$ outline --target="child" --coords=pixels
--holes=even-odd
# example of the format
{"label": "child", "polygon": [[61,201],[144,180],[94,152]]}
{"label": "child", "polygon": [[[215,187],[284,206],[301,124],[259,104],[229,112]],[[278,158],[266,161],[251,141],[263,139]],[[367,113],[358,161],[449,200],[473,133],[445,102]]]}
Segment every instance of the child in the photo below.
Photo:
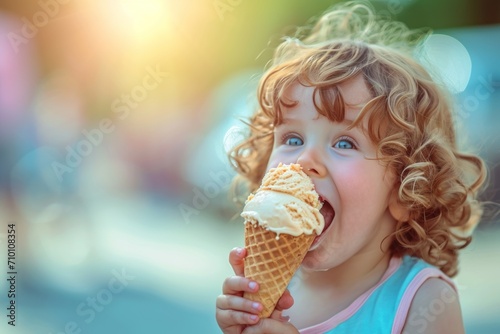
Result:
{"label": "child", "polygon": [[269,320],[256,317],[262,306],[241,297],[244,291],[258,291],[258,283],[242,277],[245,249],[235,248],[228,257],[236,275],[226,279],[216,303],[216,319],[224,333],[463,333],[464,329],[456,288],[450,278],[457,274],[457,252],[469,244],[471,231],[481,217],[481,207],[475,198],[486,177],[485,165],[479,157],[461,152],[457,148],[451,102],[444,90],[412,56],[420,42],[419,35],[400,24],[378,20],[368,5],[350,3],[334,8],[325,14],[305,37],[287,39],[278,47],[274,61],[261,80],[258,92],[260,107],[250,120],[250,137],[233,151],[230,157],[252,191],[256,189],[266,171],[280,163],[299,163],[311,178],[324,202],[325,229],[306,256],[298,273]]}

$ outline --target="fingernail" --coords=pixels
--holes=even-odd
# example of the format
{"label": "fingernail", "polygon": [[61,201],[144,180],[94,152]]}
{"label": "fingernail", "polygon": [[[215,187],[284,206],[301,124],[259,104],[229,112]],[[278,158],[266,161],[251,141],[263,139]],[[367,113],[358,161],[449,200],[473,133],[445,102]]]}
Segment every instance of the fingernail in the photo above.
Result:
{"label": "fingernail", "polygon": [[256,321],[258,318],[258,316],[256,315],[250,315],[250,319],[253,321]]}
{"label": "fingernail", "polygon": [[290,317],[288,316],[281,316],[281,320],[284,322],[289,322],[290,321]]}
{"label": "fingernail", "polygon": [[252,304],[252,308],[256,310],[259,310],[260,308],[260,304],[256,302],[253,302]]}
{"label": "fingernail", "polygon": [[257,283],[255,282],[250,282],[248,285],[251,290],[255,290],[257,287]]}
{"label": "fingernail", "polygon": [[236,247],[236,252],[239,256],[240,254],[241,256],[243,249],[238,247],[237,249]]}

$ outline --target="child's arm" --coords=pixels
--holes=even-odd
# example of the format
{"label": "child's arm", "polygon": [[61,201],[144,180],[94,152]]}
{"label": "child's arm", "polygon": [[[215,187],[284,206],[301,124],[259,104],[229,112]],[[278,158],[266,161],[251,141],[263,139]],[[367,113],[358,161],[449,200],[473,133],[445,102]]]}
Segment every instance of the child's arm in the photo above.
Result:
{"label": "child's arm", "polygon": [[430,278],[418,289],[410,307],[403,332],[403,334],[421,333],[432,334],[450,333],[459,334],[465,333],[463,323],[459,300],[456,291],[446,282],[438,278]]}
{"label": "child's arm", "polygon": [[[297,332],[293,326],[289,323],[280,321],[281,314],[281,310],[290,308],[293,304],[293,300],[287,290],[278,302],[277,309],[271,317],[275,319],[263,319],[260,323],[257,315],[262,309],[262,305],[243,298],[243,291],[254,292],[258,291],[258,284],[255,282],[244,277],[244,259],[247,251],[243,248],[235,248],[230,252],[229,261],[236,276],[227,277],[223,284],[222,293],[216,300],[216,317],[218,324],[222,331],[226,334],[257,333],[276,333],[284,334],[288,332],[283,330],[283,326],[287,327],[291,327]],[[256,324],[258,325],[253,327],[247,327]]]}

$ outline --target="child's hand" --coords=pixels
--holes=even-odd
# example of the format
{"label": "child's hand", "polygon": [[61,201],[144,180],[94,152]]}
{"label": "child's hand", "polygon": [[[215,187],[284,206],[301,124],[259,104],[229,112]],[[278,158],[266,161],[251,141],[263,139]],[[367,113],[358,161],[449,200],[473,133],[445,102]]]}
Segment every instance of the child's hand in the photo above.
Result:
{"label": "child's hand", "polygon": [[251,326],[247,326],[241,334],[299,334],[298,330],[290,323],[288,318],[282,316],[282,311],[277,309],[272,313],[270,318],[261,320],[256,324]]}
{"label": "child's hand", "polygon": [[[247,251],[243,248],[235,248],[230,252],[229,261],[236,276],[227,277],[223,284],[222,293],[217,299],[216,304],[216,319],[219,326],[225,334],[241,334],[247,326],[252,325],[263,326],[258,324],[259,320],[258,313],[263,309],[260,303],[251,301],[242,297],[244,292],[257,292],[259,287],[258,283],[244,277],[244,259]],[[280,299],[273,315],[279,318],[281,317],[281,310],[290,308],[293,304],[293,299],[287,290]],[[249,332],[253,334],[258,332]]]}
{"label": "child's hand", "polygon": [[256,292],[258,289],[258,283],[244,277],[244,262],[243,260],[246,255],[246,250],[242,248],[235,248],[230,252],[229,261],[234,271],[235,275],[225,279],[222,289],[222,294],[217,297],[216,304],[216,319],[219,326],[225,334],[240,334],[247,325],[255,324],[260,320],[257,315],[262,308],[261,304],[243,298],[243,291]]}

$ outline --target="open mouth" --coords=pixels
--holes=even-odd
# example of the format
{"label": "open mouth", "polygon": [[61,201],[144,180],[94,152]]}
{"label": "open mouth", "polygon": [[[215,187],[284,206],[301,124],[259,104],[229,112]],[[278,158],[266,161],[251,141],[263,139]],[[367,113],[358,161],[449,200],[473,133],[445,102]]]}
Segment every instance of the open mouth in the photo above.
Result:
{"label": "open mouth", "polygon": [[322,233],[315,238],[312,244],[312,248],[317,244],[322,235],[324,235],[329,227],[330,227],[335,216],[335,212],[333,208],[329,202],[320,197],[320,200],[323,204],[321,210],[320,208],[320,213],[321,213],[324,219],[324,223],[325,223]]}

